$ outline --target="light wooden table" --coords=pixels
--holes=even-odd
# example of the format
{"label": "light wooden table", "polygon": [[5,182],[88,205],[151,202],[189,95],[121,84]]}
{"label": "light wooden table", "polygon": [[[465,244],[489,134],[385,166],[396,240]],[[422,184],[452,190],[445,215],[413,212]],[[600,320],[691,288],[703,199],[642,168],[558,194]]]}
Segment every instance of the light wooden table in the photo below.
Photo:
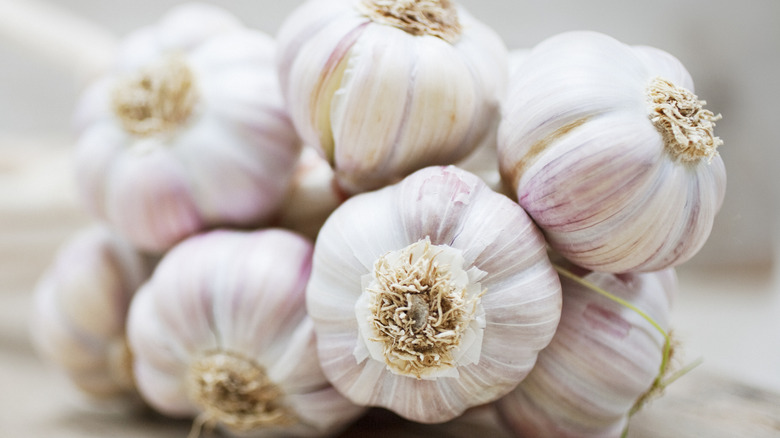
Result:
{"label": "light wooden table", "polygon": [[[126,438],[187,437],[190,422],[168,420],[146,412],[91,405],[78,395],[61,374],[39,360],[30,344],[26,325],[31,299],[31,292],[37,279],[51,261],[58,246],[90,220],[80,208],[74,194],[70,169],[70,150],[63,141],[27,141],[0,138],[0,436],[35,438],[76,438],[105,437]],[[633,419],[629,436],[635,438],[668,437],[749,438],[780,437],[780,394],[720,376],[705,368],[695,370],[669,387],[665,396],[652,402]],[[381,413],[367,417],[346,433],[346,437],[374,436],[387,437],[509,437],[498,425],[491,411],[481,409],[450,424],[433,426],[413,425]],[[688,278],[685,285],[695,284],[696,278]],[[774,348],[780,347],[775,336]]]}

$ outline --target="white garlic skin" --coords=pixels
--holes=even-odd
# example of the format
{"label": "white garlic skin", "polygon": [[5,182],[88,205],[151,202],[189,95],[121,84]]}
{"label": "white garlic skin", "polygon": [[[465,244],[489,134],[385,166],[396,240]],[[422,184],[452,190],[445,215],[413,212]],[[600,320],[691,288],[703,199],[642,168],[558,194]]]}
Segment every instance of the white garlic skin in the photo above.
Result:
{"label": "white garlic skin", "polygon": [[[74,118],[79,135],[75,164],[78,188],[88,210],[144,250],[161,253],[183,238],[201,230],[218,226],[256,226],[266,222],[281,207],[300,149],[300,141],[285,110],[274,67],[275,42],[268,35],[246,29],[224,10],[203,4],[188,4],[174,8],[156,25],[137,30],[125,39],[118,53],[116,69],[85,92]],[[135,134],[126,128],[116,110],[116,92],[127,77],[171,59],[181,63],[191,72],[195,101],[190,115],[173,129],[146,135]]]}
{"label": "white garlic skin", "polygon": [[[326,377],[346,396],[358,404],[385,407],[410,420],[426,423],[444,422],[461,414],[468,408],[495,400],[515,387],[532,368],[538,351],[548,344],[560,316],[560,284],[547,256],[542,235],[521,208],[507,197],[494,192],[474,175],[452,166],[426,168],[412,174],[397,184],[378,191],[356,195],[337,208],[320,231],[315,247],[312,276],[307,289],[307,308],[315,324],[320,358]],[[378,360],[361,333],[363,325],[357,320],[366,293],[364,281],[373,271],[378,258],[420,242],[427,237],[435,245],[461,257],[470,278],[475,270],[479,285],[485,292],[478,302],[482,330],[468,349],[465,359],[456,361],[457,366],[418,378],[393,372],[385,361]]]}
{"label": "white garlic skin", "polygon": [[655,271],[680,264],[694,256],[706,241],[724,197],[726,180],[724,164],[719,155],[694,161],[681,161],[667,151],[662,134],[651,121],[645,90],[654,78],[661,77],[693,93],[694,86],[690,76],[681,63],[671,55],[658,49],[628,46],[607,36],[593,32],[568,32],[551,38],[536,46],[510,80],[510,89],[499,131],[499,157],[502,176],[515,191],[518,201],[542,229],[551,246],[575,264],[604,272]]}
{"label": "white garlic skin", "polygon": [[327,161],[322,158],[314,148],[305,145],[292,177],[291,186],[280,212],[277,223],[279,227],[295,231],[315,241],[319,230],[329,216],[348,196],[341,191],[337,184],[333,170]]}
{"label": "white garlic skin", "polygon": [[84,393],[97,398],[132,399],[136,395],[131,370],[131,360],[125,337],[125,322],[131,298],[139,287],[151,274],[152,262],[134,249],[131,245],[103,227],[96,225],[78,232],[58,251],[56,258],[36,285],[30,326],[33,343],[41,356],[67,374],[70,380]]}
{"label": "white garlic skin", "polygon": [[293,424],[261,426],[248,430],[223,429],[229,433],[244,436],[319,436],[339,430],[365,410],[353,405],[328,384],[318,365],[313,328],[305,312],[304,293],[311,266],[312,244],[306,239],[288,230],[266,229],[253,232],[217,230],[187,238],[164,256],[150,280],[141,289],[132,304],[128,324],[128,336],[135,355],[134,371],[139,391],[150,406],[171,417],[197,417],[205,409],[193,399],[187,376],[194,363],[206,356],[214,354],[229,354],[249,361],[263,368],[266,375],[282,392],[280,403],[295,414]]}
{"label": "white garlic skin", "polygon": [[[563,310],[560,323],[551,343],[540,354],[536,365],[526,379],[511,393],[495,403],[504,422],[518,437],[593,438],[620,437],[628,420],[627,415],[639,398],[648,391],[659,373],[664,349],[664,339],[660,332],[635,311],[602,296],[596,292],[563,276]],[[646,313],[668,332],[671,301],[677,290],[677,280],[673,268],[658,272],[622,274],[591,273],[584,276],[585,280],[627,301]]]}
{"label": "white garlic skin", "polygon": [[[455,163],[455,166],[474,174],[478,176],[493,190],[513,198],[514,189],[507,186],[501,177],[499,168],[497,147],[498,125],[501,117],[495,117],[487,134],[474,151],[465,158]],[[508,56],[508,71],[510,76],[518,69],[529,55],[531,49],[514,49],[509,51]]]}
{"label": "white garlic skin", "polygon": [[295,10],[283,24],[279,33],[278,70],[283,92],[293,121],[304,142],[317,148],[335,169],[337,179],[346,192],[355,193],[379,188],[427,165],[454,163],[470,153],[487,133],[493,119],[498,116],[498,101],[505,91],[507,58],[506,48],[497,34],[473,18],[461,7],[456,8],[463,31],[454,43],[429,35],[415,36],[399,28],[372,21],[357,10],[357,2],[350,0],[310,0]]}

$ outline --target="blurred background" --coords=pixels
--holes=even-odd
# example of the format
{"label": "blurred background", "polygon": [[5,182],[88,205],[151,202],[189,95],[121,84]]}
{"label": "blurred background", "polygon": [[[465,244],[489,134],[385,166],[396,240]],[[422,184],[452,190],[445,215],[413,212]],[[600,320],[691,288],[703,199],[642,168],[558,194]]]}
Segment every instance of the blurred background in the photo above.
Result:
{"label": "blurred background", "polygon": [[[475,16],[491,26],[502,36],[509,48],[530,48],[545,38],[564,31],[585,29],[603,32],[629,44],[649,45],[666,50],[680,59],[694,78],[697,95],[708,102],[707,108],[724,116],[717,124],[716,133],[726,143],[719,149],[728,170],[728,189],[725,202],[706,247],[691,263],[698,265],[770,265],[774,254],[779,194],[777,184],[772,184],[773,166],[780,158],[777,146],[776,113],[773,109],[780,101],[780,60],[780,3],[775,0],[755,0],[736,4],[728,0],[629,2],[594,0],[589,1],[535,0],[510,1],[494,0],[461,0],[462,4]],[[0,97],[0,132],[4,146],[13,146],[14,141],[41,138],[69,143],[71,139],[69,128],[72,107],[83,85],[81,74],[88,71],[89,65],[78,66],[79,57],[53,46],[31,50],[31,42],[20,41],[17,36],[0,33]],[[119,37],[140,26],[151,23],[180,0],[99,1],[95,0],[58,0],[51,3],[100,27],[96,29],[81,28],[86,40],[92,31],[105,30]],[[303,1],[222,0],[217,3],[238,15],[247,25],[275,34],[286,15]],[[40,0],[0,0],[1,4],[38,4]],[[43,26],[48,23],[20,23],[15,26]],[[42,32],[57,32],[48,27]]]}
{"label": "blurred background", "polygon": [[[729,1],[725,0],[658,0],[651,2],[627,2],[616,0],[460,0],[472,14],[495,29],[511,49],[530,48],[551,35],[570,30],[596,30],[630,44],[655,46],[677,56],[692,74],[699,98],[707,100],[707,108],[723,115],[714,133],[725,141],[719,149],[728,173],[727,196],[706,246],[694,259],[679,268],[682,289],[673,320],[690,358],[703,357],[703,369],[780,393],[780,186],[776,172],[780,161],[777,106],[780,101],[780,3],[776,0]],[[104,43],[157,20],[171,6],[184,2],[175,0],[100,1],[96,0],[0,0],[0,258],[0,363],[0,367],[26,363],[12,354],[31,355],[26,336],[25,320],[30,291],[62,242],[90,220],[81,210],[74,192],[69,160],[74,140],[70,127],[72,109],[82,89],[99,68],[110,46]],[[231,11],[252,27],[275,34],[285,16],[303,1],[229,0],[213,2]],[[0,377],[0,389],[14,383],[16,377]],[[42,371],[34,367],[25,376],[33,382]],[[0,399],[0,412],[10,409],[11,400]]]}

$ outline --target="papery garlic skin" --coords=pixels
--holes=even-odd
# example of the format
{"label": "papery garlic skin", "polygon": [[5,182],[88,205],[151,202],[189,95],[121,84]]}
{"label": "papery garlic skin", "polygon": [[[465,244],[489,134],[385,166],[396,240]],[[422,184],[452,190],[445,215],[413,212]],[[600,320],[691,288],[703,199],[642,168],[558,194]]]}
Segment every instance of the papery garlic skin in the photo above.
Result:
{"label": "papery garlic skin", "polygon": [[274,68],[275,42],[267,35],[244,28],[236,19],[218,7],[199,4],[187,4],[172,9],[157,25],[137,30],[125,39],[118,53],[116,69],[85,92],[75,116],[79,137],[75,161],[78,188],[90,212],[105,221],[139,247],[149,251],[162,252],[183,238],[203,229],[219,226],[255,226],[267,222],[281,206],[300,150],[300,142],[285,110]]}
{"label": "papery garlic skin", "polygon": [[36,285],[30,327],[34,346],[45,359],[67,374],[71,381],[84,393],[100,399],[117,398],[133,399],[136,393],[131,368],[131,356],[125,336],[125,323],[131,299],[137,289],[151,274],[153,261],[139,253],[128,243],[104,227],[95,225],[76,233],[59,251],[55,259]]}
{"label": "papery garlic skin", "polygon": [[326,380],[319,367],[312,325],[305,312],[304,293],[311,266],[312,243],[298,235],[280,228],[252,232],[218,230],[188,238],[165,255],[150,280],[139,292],[132,304],[128,324],[128,336],[135,355],[134,370],[139,391],[150,405],[164,414],[176,417],[196,417],[207,425],[218,425],[233,434],[253,436],[316,436],[337,431],[364,411],[339,394]]}
{"label": "papery garlic skin", "polygon": [[[501,177],[498,158],[497,145],[498,128],[500,117],[495,117],[487,134],[473,152],[463,159],[455,163],[455,166],[474,174],[478,176],[493,190],[506,195],[510,197],[514,196],[514,189],[507,186]],[[514,73],[530,54],[530,49],[514,49],[509,51],[508,56],[508,67],[509,77]]]}
{"label": "papery garlic skin", "polygon": [[[320,361],[327,377],[343,394],[358,404],[385,407],[410,420],[427,423],[444,422],[457,416],[470,407],[495,400],[515,387],[532,368],[538,351],[549,343],[560,315],[560,284],[546,253],[543,237],[522,209],[510,199],[491,190],[476,176],[453,166],[425,168],[382,190],[356,195],[337,208],[320,231],[315,247],[312,275],[307,290],[307,308],[315,324]],[[395,338],[399,345],[414,341],[429,344],[405,365],[401,359],[410,346],[396,348],[390,332],[406,333]],[[457,307],[462,314],[447,326],[439,322],[443,314]],[[449,344],[438,339],[456,339],[454,349]],[[440,270],[440,276],[430,272]]]}
{"label": "papery garlic skin", "polygon": [[329,216],[347,197],[339,188],[333,171],[328,162],[321,157],[314,148],[305,146],[302,152],[292,177],[290,190],[286,196],[276,223],[279,227],[295,231],[315,241],[319,230]]}
{"label": "papery garlic skin", "polygon": [[[380,188],[428,165],[454,163],[470,153],[487,133],[494,118],[498,117],[498,103],[505,90],[507,57],[505,46],[496,33],[471,17],[465,10],[448,1],[418,2],[394,2],[338,0],[310,0],[295,10],[281,27],[279,34],[278,70],[283,92],[293,121],[304,142],[318,148],[335,169],[337,179],[344,190],[353,193]],[[427,23],[403,31],[400,24],[369,11],[381,7],[410,8],[408,16],[413,16],[422,3],[433,8],[432,17],[455,13],[461,30],[448,43],[438,31],[426,34]]]}
{"label": "papery garlic skin", "polygon": [[[502,177],[514,188],[518,201],[541,228],[552,247],[576,264],[603,272],[655,271],[680,264],[694,256],[706,241],[724,197],[726,178],[724,165],[716,149],[721,140],[712,136],[711,121],[718,118],[706,110],[682,109],[695,101],[693,82],[681,63],[666,52],[648,47],[630,47],[607,36],[593,32],[569,32],[551,38],[538,45],[512,77],[499,132],[499,158]],[[687,115],[679,123],[691,123],[702,129],[690,132],[687,139],[698,148],[696,153],[680,152],[678,147],[665,141],[669,136],[657,122],[659,107],[651,102],[647,90],[664,79],[674,85],[674,93],[694,100],[671,102]]]}
{"label": "papery garlic skin", "polygon": [[478,176],[493,190],[503,194],[507,194],[500,173],[498,165],[497,146],[497,142],[498,118],[496,118],[484,139],[473,152],[463,159],[453,164],[459,168],[465,170]]}
{"label": "papery garlic skin", "polygon": [[[660,331],[634,310],[617,303],[570,279],[562,277],[563,307],[560,323],[551,343],[540,354],[534,369],[518,387],[496,404],[503,421],[518,437],[593,438],[620,437],[628,420],[628,415],[640,397],[649,391],[659,373],[664,351],[664,338]],[[583,276],[584,280],[630,303],[648,315],[664,330],[668,330],[671,302],[677,291],[677,280],[673,268],[658,272],[622,274],[590,273]]]}

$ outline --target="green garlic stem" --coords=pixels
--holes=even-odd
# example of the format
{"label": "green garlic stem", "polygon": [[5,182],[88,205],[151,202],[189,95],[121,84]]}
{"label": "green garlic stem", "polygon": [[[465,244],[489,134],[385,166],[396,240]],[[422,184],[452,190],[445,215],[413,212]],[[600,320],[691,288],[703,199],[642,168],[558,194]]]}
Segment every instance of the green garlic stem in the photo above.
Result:
{"label": "green garlic stem", "polygon": [[558,265],[554,265],[557,272],[561,275],[574,281],[583,286],[588,288],[613,301],[637,313],[661,333],[664,338],[664,342],[662,362],[660,366],[659,374],[656,378],[656,382],[660,382],[668,364],[671,348],[671,341],[667,332],[650,316],[645,312],[622,298],[618,297],[588,281],[580,277],[568,270]]}
{"label": "green garlic stem", "polygon": [[[624,299],[620,298],[601,288],[557,264],[552,264],[559,274],[635,312],[643,318],[659,331],[664,338],[663,356],[658,375],[655,379],[651,388],[659,388],[663,389],[698,366],[702,363],[702,359],[700,358],[681,369],[666,379],[662,380],[667,368],[670,359],[671,351],[671,340],[669,334],[650,316],[645,312]],[[635,414],[643,403],[638,403],[633,406],[628,415],[629,418]],[[628,433],[628,422],[621,435],[621,438],[626,438]]]}

